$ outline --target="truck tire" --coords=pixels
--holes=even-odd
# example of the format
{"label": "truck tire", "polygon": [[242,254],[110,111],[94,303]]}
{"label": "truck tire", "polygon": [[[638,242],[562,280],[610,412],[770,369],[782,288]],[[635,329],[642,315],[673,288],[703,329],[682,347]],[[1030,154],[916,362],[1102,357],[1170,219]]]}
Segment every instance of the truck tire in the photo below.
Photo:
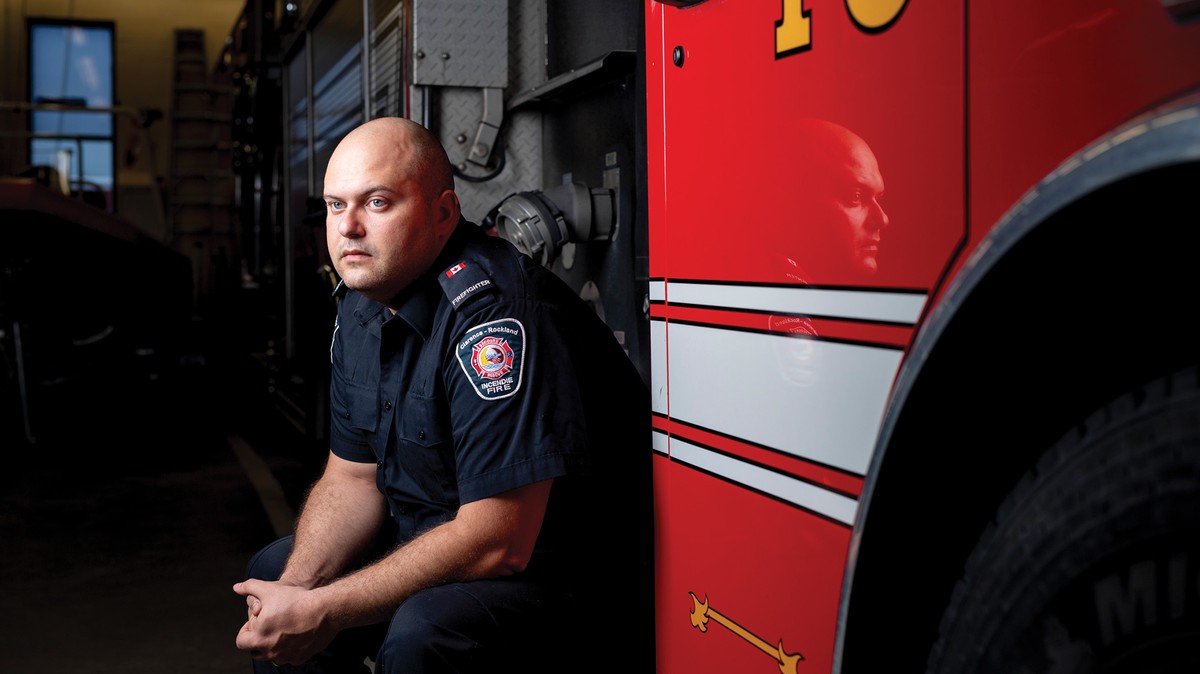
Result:
{"label": "truck tire", "polygon": [[941,621],[938,638],[931,651],[927,671],[938,674],[1002,673],[1007,674],[1110,674],[1200,672],[1200,371],[1190,367],[1135,390],[1097,411],[1048,450],[1005,499],[967,561]]}

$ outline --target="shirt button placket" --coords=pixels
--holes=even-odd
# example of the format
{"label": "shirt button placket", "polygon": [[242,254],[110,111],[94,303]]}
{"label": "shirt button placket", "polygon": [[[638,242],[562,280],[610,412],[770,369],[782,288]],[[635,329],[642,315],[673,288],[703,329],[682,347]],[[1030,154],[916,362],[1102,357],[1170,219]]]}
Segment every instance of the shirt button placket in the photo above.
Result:
{"label": "shirt button placket", "polygon": [[[391,427],[392,421],[392,411],[394,406],[392,401],[384,401],[383,406],[384,413],[383,417],[380,421],[381,428]],[[383,469],[385,461],[380,459],[377,463],[377,469]]]}

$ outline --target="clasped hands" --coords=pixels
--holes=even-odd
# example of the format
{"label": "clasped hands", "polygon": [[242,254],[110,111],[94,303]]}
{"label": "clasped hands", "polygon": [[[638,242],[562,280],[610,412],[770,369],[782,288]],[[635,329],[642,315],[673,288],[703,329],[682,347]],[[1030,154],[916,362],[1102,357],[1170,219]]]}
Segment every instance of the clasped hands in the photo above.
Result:
{"label": "clasped hands", "polygon": [[267,581],[251,579],[234,585],[233,591],[247,600],[247,620],[237,635],[236,644],[239,649],[249,651],[254,660],[265,660],[277,665],[301,664],[326,647],[337,633],[330,627],[324,609],[317,600],[313,590],[277,581]]}

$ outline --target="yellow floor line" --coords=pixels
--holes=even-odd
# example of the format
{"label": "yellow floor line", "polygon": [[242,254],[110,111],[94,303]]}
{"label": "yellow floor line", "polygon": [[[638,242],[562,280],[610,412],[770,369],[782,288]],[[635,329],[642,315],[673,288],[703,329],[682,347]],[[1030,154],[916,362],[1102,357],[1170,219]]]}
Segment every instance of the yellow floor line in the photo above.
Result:
{"label": "yellow floor line", "polygon": [[231,435],[227,439],[236,457],[255,489],[276,535],[281,537],[292,533],[295,521],[295,512],[289,504],[281,486],[263,460],[241,436]]}

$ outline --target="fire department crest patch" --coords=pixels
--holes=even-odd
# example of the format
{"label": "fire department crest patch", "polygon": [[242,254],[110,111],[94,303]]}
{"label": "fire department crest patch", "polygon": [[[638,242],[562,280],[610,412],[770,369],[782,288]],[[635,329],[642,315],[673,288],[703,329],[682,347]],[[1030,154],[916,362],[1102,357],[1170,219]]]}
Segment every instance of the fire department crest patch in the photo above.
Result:
{"label": "fire department crest patch", "polygon": [[479,396],[485,399],[498,399],[513,395],[520,388],[525,340],[523,325],[515,319],[501,319],[470,328],[457,346],[456,354],[463,371]]}

